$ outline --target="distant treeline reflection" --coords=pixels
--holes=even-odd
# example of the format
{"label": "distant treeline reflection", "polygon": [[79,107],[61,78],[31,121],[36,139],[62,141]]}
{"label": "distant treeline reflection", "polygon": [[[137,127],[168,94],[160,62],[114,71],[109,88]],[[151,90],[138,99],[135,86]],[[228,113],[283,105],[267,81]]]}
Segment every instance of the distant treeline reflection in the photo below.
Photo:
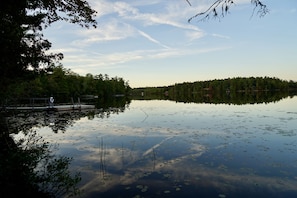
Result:
{"label": "distant treeline reflection", "polygon": [[287,97],[294,97],[297,93],[297,83],[292,81],[286,81],[275,78],[261,77],[256,78],[252,77],[250,78],[236,78],[220,80],[200,81],[191,83],[187,82],[165,87],[153,87],[137,88],[132,90],[133,99],[159,99],[172,100],[177,102],[194,103],[235,104],[239,105],[244,104],[266,103],[275,102]]}

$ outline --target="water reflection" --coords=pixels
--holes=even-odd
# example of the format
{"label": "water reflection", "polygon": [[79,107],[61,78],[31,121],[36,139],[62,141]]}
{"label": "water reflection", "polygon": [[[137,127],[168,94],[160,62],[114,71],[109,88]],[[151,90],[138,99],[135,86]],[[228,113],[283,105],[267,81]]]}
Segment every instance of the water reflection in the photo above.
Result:
{"label": "water reflection", "polygon": [[110,107],[105,109],[101,108],[92,110],[66,111],[57,112],[39,111],[24,111],[2,112],[0,116],[0,147],[1,151],[0,158],[0,193],[12,197],[18,197],[22,196],[29,197],[69,197],[79,195],[81,191],[77,186],[81,179],[80,173],[70,167],[72,160],[67,154],[63,155],[59,152],[60,148],[58,142],[48,142],[46,135],[37,133],[38,129],[46,128],[50,129],[51,133],[58,134],[64,134],[69,127],[73,126],[76,122],[82,118],[87,118],[91,120],[95,118],[107,118],[112,114],[118,114],[124,111],[125,107],[120,107],[114,108]]}
{"label": "water reflection", "polygon": [[[55,156],[54,151],[50,144],[41,137],[37,135],[35,131],[31,130],[22,130],[23,137],[15,139],[7,131],[1,130],[0,143],[1,154],[0,155],[0,174],[1,178],[0,183],[0,194],[10,197],[52,197],[73,196],[78,195],[80,191],[76,186],[81,179],[79,173],[69,172],[69,166],[71,162],[71,158],[64,156]],[[3,122],[1,122],[1,129],[6,127],[2,127]]]}
{"label": "water reflection", "polygon": [[86,117],[91,120],[95,118],[95,117],[100,118],[108,118],[112,114],[118,114],[124,112],[125,108],[124,107],[118,108],[113,108],[112,107],[105,109],[99,109],[83,110],[54,112],[48,111],[32,111],[14,112],[10,112],[6,115],[2,115],[3,123],[2,127],[6,129],[9,133],[13,133],[17,134],[21,131],[25,131],[29,130],[33,128],[38,128],[47,127],[51,128],[54,133],[62,132],[62,133],[66,132],[67,128],[73,125],[74,123],[82,118]]}
{"label": "water reflection", "polygon": [[[120,108],[110,108],[106,111],[102,110],[95,112],[81,112],[77,115],[47,115],[39,124],[31,125],[45,140],[59,145],[58,153],[74,159],[69,169],[81,172],[81,181],[79,185],[81,192],[81,197],[223,197],[293,197],[297,195],[297,170],[296,161],[297,142],[295,138],[297,134],[296,124],[297,118],[297,97],[282,100],[276,103],[241,105],[178,103],[172,101],[150,100],[133,101],[127,106]],[[53,125],[62,125],[57,133],[53,133]]]}
{"label": "water reflection", "polygon": [[133,94],[133,99],[140,100],[169,100],[179,102],[190,103],[194,103],[225,104],[242,105],[247,104],[256,104],[277,102],[288,97],[291,98],[297,95],[296,90],[291,92],[273,91],[264,91],[242,92],[207,92],[209,91],[203,92],[178,92],[168,93],[168,91],[163,92],[151,93],[145,93],[145,91],[139,93],[137,92]]}

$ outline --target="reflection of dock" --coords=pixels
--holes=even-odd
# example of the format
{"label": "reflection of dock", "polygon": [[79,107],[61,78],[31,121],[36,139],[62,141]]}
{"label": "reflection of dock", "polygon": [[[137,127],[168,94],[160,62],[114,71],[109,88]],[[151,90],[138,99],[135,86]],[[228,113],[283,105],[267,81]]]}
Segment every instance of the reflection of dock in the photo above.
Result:
{"label": "reflection of dock", "polygon": [[[95,105],[86,104],[82,104],[79,97],[78,96],[77,101],[76,103],[72,97],[70,103],[60,103],[54,104],[54,100],[51,96],[49,100],[49,98],[30,98],[22,99],[23,102],[16,103],[16,105],[7,105],[3,107],[2,106],[2,110],[8,110],[25,111],[52,111],[65,111],[82,110],[95,109]],[[29,100],[29,103],[22,103],[27,100]]]}
{"label": "reflection of dock", "polygon": [[18,110],[22,111],[33,110],[40,110],[57,111],[67,111],[76,110],[91,109],[95,109],[95,105],[90,105],[76,104],[74,105],[57,105],[50,107],[52,106],[27,106],[17,107],[19,106],[11,107],[5,107],[5,110]]}

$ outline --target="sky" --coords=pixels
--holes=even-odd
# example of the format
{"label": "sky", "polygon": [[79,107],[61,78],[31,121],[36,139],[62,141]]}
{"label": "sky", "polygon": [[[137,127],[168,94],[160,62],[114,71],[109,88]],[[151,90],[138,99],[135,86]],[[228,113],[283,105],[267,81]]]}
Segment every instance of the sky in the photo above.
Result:
{"label": "sky", "polygon": [[234,0],[235,5],[230,8],[230,13],[223,18],[200,21],[197,17],[188,24],[188,19],[194,15],[208,8],[216,0],[190,0],[192,7],[184,0],[152,0],[148,1],[130,0],[87,0],[91,7],[97,11],[96,21],[99,27],[87,29],[74,24],[63,22],[56,22],[45,30],[44,35],[52,44],[51,52],[60,52],[64,54],[64,58],[61,62],[65,68],[70,69],[74,72],[83,76],[89,73],[93,75],[106,74],[111,77],[120,77],[127,81],[132,88],[154,86],[168,86],[176,83],[189,82],[238,77],[275,77],[280,79],[297,81],[297,0],[261,0],[268,7],[269,13],[263,17],[253,14],[254,7],[249,0]]}

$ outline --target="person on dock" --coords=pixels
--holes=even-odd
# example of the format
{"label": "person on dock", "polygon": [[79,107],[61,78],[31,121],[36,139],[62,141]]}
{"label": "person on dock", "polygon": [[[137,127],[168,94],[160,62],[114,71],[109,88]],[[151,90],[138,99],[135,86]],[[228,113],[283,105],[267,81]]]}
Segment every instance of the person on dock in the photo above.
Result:
{"label": "person on dock", "polygon": [[54,98],[51,96],[49,100],[50,108],[53,108],[54,104]]}

